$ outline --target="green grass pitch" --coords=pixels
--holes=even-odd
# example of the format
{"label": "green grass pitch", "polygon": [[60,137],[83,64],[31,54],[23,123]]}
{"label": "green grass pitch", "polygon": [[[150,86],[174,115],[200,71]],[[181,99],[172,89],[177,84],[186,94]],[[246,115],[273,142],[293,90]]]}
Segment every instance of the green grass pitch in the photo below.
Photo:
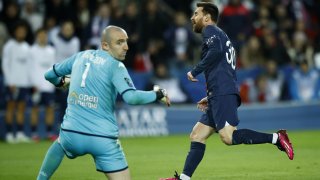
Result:
{"label": "green grass pitch", "polygon": [[[272,180],[303,180],[320,179],[320,131],[289,131],[289,135],[293,144],[295,152],[295,158],[291,162],[284,153],[279,151],[276,147],[268,144],[262,145],[252,145],[226,146],[219,140],[216,134],[208,140],[206,153],[193,178],[195,180],[229,179],[244,180],[252,179],[257,180],[269,179]],[[175,169],[181,172],[186,155],[189,149],[189,142],[188,135],[178,135],[176,136],[136,138],[122,138],[121,141],[127,157],[132,177],[133,180],[157,180],[161,177],[171,177]],[[35,144],[20,144],[10,145],[0,142],[0,180],[31,180],[35,179],[42,162],[44,156],[51,142],[43,142]],[[91,157],[87,155],[73,160],[65,158],[60,166],[52,178],[59,180],[81,179],[88,180],[105,179],[104,175],[95,171],[94,163]]]}

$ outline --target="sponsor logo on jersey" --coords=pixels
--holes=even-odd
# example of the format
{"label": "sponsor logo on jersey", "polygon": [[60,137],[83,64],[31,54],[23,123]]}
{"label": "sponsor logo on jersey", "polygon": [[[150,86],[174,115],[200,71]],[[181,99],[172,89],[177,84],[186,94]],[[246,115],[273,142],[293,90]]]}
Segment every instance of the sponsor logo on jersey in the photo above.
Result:
{"label": "sponsor logo on jersey", "polygon": [[216,37],[218,36],[215,35],[211,36],[211,37],[207,39],[206,44],[209,45],[213,42],[215,38],[218,38]]}
{"label": "sponsor logo on jersey", "polygon": [[78,93],[74,91],[72,92],[71,92],[69,97],[68,99],[68,103],[71,104],[78,105],[89,108],[94,108],[95,110],[98,106],[98,97],[96,96],[92,96],[85,94],[78,94]]}

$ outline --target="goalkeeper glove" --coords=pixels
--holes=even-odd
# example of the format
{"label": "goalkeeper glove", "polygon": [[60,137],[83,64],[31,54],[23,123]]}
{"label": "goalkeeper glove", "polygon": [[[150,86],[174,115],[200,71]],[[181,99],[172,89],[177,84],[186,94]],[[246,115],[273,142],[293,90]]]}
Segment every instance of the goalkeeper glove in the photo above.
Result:
{"label": "goalkeeper glove", "polygon": [[168,107],[172,104],[171,103],[166,90],[165,89],[161,89],[158,85],[155,85],[154,88],[153,88],[156,94],[156,100],[158,100],[163,103],[165,103]]}
{"label": "goalkeeper glove", "polygon": [[70,82],[70,77],[66,76],[62,76],[64,77],[61,77],[60,83],[56,85],[54,85],[58,88],[63,90],[67,90],[69,88]]}

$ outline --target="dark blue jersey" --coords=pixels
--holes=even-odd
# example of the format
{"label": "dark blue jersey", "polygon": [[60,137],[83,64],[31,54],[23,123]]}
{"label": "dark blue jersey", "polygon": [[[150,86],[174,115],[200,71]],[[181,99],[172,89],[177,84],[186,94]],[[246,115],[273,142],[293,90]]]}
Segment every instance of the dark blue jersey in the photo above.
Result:
{"label": "dark blue jersey", "polygon": [[201,60],[194,68],[191,72],[194,77],[203,72],[204,72],[206,80],[207,86],[208,96],[217,96],[231,94],[239,94],[239,92],[236,83],[237,79],[236,74],[236,61],[235,50],[233,47],[231,42],[228,37],[221,29],[216,26],[212,25],[207,25],[204,29],[202,33],[203,39],[202,47]]}

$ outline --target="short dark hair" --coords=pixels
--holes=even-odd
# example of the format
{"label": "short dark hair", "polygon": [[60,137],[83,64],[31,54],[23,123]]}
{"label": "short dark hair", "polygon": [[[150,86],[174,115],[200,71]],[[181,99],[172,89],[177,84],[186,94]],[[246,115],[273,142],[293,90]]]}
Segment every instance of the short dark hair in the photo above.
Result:
{"label": "short dark hair", "polygon": [[206,14],[210,14],[211,18],[211,20],[212,20],[217,23],[218,21],[219,16],[219,12],[218,8],[215,4],[208,2],[199,2],[198,4],[197,2],[197,7],[203,7],[203,10],[202,11]]}
{"label": "short dark hair", "polygon": [[40,27],[40,28],[36,30],[35,34],[37,35],[42,32],[48,33],[47,32],[49,31],[44,27]]}

